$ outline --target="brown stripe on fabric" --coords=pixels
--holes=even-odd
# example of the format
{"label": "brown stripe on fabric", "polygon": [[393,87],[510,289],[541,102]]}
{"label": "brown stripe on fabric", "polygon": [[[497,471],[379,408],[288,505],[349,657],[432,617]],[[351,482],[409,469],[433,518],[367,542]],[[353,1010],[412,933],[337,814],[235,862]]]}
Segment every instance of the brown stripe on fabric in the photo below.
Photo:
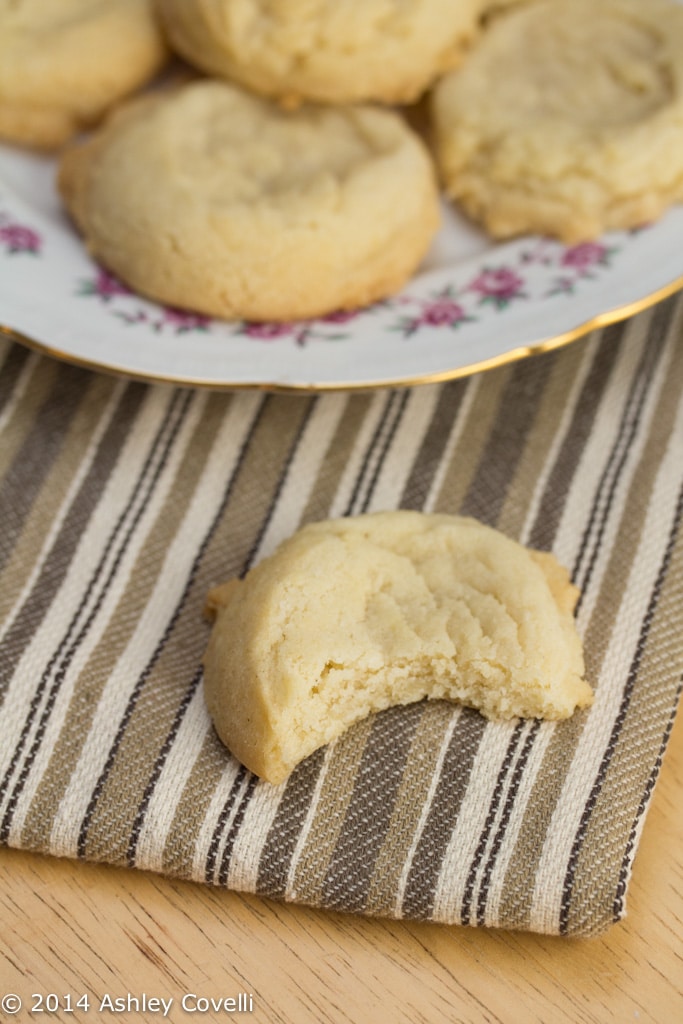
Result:
{"label": "brown stripe on fabric", "polygon": [[366,913],[394,916],[401,877],[427,801],[438,759],[448,727],[453,718],[453,709],[447,702],[440,700],[429,700],[423,706],[395,798],[390,820],[367,887],[365,906]]}
{"label": "brown stripe on fabric", "polygon": [[0,575],[0,621],[4,621],[26,582],[31,576],[43,546],[53,525],[56,510],[60,509],[82,465],[93,437],[108,406],[113,392],[119,385],[114,379],[103,375],[92,375],[83,393],[82,399],[64,433],[63,442],[52,463],[47,467],[41,491],[26,517],[4,570]]}
{"label": "brown stripe on fabric", "polygon": [[459,513],[466,495],[474,478],[491,431],[500,399],[505,390],[512,371],[510,365],[479,375],[468,382],[468,386],[476,388],[471,404],[467,410],[459,437],[450,454],[447,467],[434,502],[434,512]]}
{"label": "brown stripe on fabric", "polygon": [[[69,367],[59,366],[54,375],[48,371],[39,374],[40,384],[36,380],[35,385],[39,394],[49,386],[47,393],[43,392],[40,406],[34,409],[35,417],[30,423],[25,419],[18,425],[21,429],[21,443],[15,448],[13,461],[8,466],[0,485],[0,520],[2,527],[0,538],[0,571],[12,553],[26,517],[42,487],[46,477],[59,451],[78,404],[78,399],[87,385],[88,377],[86,372]],[[3,451],[7,454],[14,444],[10,430],[3,437]]]}
{"label": "brown stripe on fabric", "polygon": [[311,489],[308,501],[301,517],[302,524],[328,517],[341,478],[351,452],[357,440],[358,434],[372,401],[372,396],[365,394],[347,396],[345,408],[321,465],[314,485]]}
{"label": "brown stripe on fabric", "polygon": [[[49,397],[55,386],[59,364],[52,360],[44,360],[34,356],[27,363],[25,375],[20,375],[12,394],[9,396],[2,426],[0,453],[0,480],[1,482],[16,459],[18,451],[31,432],[42,407]],[[5,542],[0,537],[0,553]]]}
{"label": "brown stripe on fabric", "polygon": [[460,714],[446,751],[432,804],[412,860],[401,907],[402,915],[419,919],[427,919],[432,915],[441,866],[470,781],[471,773],[486,727],[486,720],[478,713],[465,707]]}
{"label": "brown stripe on fabric", "polygon": [[[621,599],[626,589],[628,578],[642,530],[652,485],[661,459],[662,445],[672,429],[680,396],[680,377],[683,354],[679,347],[675,352],[675,361],[665,379],[657,403],[657,413],[631,483],[627,500],[597,601],[584,633],[587,678],[595,684],[599,679]],[[544,839],[560,794],[567,768],[571,762],[588,713],[579,711],[571,719],[556,726],[531,793],[513,855],[506,873],[500,907],[501,919],[508,928],[528,928],[535,875]],[[575,460],[566,450],[560,456],[568,466]],[[609,366],[604,369],[608,373],[613,369]],[[591,389],[600,382],[594,380]]]}
{"label": "brown stripe on fabric", "polygon": [[324,760],[325,748],[320,748],[298,765],[289,778],[283,795],[261,851],[256,882],[256,893],[276,898],[284,898],[289,868],[315,789]]}
{"label": "brown stripe on fabric", "polygon": [[[622,918],[625,912],[625,901],[628,881],[631,871],[638,832],[641,827],[661,769],[665,752],[668,746],[683,691],[683,674],[679,681],[673,706],[666,699],[666,695],[662,694],[662,703],[666,705],[669,715],[665,725],[658,751],[649,775],[642,790],[642,795],[632,822],[623,856],[612,909],[612,918],[615,923]],[[677,645],[675,654],[679,653]]]}
{"label": "brown stripe on fabric", "polygon": [[576,345],[561,353],[556,353],[549,365],[548,377],[539,400],[538,408],[532,428],[527,435],[520,451],[515,469],[502,500],[496,528],[511,537],[519,538],[528,520],[530,505],[538,485],[539,475],[544,469],[553,443],[563,421],[568,397],[574,388],[576,379],[582,368],[586,354],[586,346]]}
{"label": "brown stripe on fabric", "polygon": [[[619,821],[617,810],[622,807],[624,779],[611,776],[617,786],[606,784],[615,756],[621,756],[621,741],[625,723],[634,724],[624,742],[641,740],[648,730],[654,693],[645,683],[643,660],[651,637],[652,626],[658,614],[675,554],[680,569],[681,561],[680,527],[683,514],[683,486],[680,491],[667,547],[662,560],[642,625],[634,657],[625,684],[621,705],[576,834],[567,867],[560,908],[559,930],[563,934],[592,934],[612,923],[612,916],[624,849],[628,838],[631,821]],[[669,609],[678,611],[673,627],[671,618],[666,621],[665,630],[679,629],[683,592],[683,575],[680,571],[673,579]],[[680,679],[681,663],[664,668],[668,683]],[[608,845],[617,825],[618,831],[617,856],[609,857]],[[600,906],[595,895],[599,891],[607,894],[606,905]],[[629,722],[629,713],[635,693],[637,705]],[[657,738],[659,747],[663,729],[660,723]],[[648,780],[645,773],[641,781],[641,792]],[[596,886],[597,876],[601,876],[602,885],[600,889]],[[662,652],[657,650],[655,657],[657,666]],[[642,722],[639,712],[646,714],[646,723]],[[664,715],[668,721],[668,706]],[[636,680],[640,691],[636,694]]]}
{"label": "brown stripe on fabric", "polygon": [[175,717],[159,751],[132,826],[126,858],[129,867],[135,867],[137,848],[143,823],[152,797],[171,749],[178,735],[180,728],[193,698],[202,680],[201,670],[199,669],[178,706]]}
{"label": "brown stripe on fabric", "polygon": [[500,396],[494,420],[477,468],[462,502],[461,514],[472,516],[489,525],[496,526],[509,487],[516,471],[523,448],[532,429],[547,380],[557,355],[551,353],[524,361],[515,365]]}
{"label": "brown stripe on fabric", "polygon": [[360,765],[364,749],[372,728],[372,718],[367,718],[354,726],[337,741],[332,755],[328,760],[312,822],[305,835],[301,853],[294,867],[294,878],[292,888],[296,898],[304,903],[319,906],[329,863],[332,857],[353,790],[356,775]]}
{"label": "brown stripe on fabric", "polygon": [[[566,503],[568,492],[574,480],[578,464],[587,441],[593,429],[596,414],[620,352],[619,342],[625,329],[622,322],[604,329],[597,337],[597,348],[590,368],[575,404],[571,422],[547,483],[534,523],[529,533],[528,542],[530,547],[545,550],[551,549]],[[576,343],[578,347],[585,348],[591,340]],[[560,352],[561,361],[563,365],[565,353]]]}
{"label": "brown stripe on fabric", "polygon": [[[87,583],[80,602],[71,618],[67,631],[56,645],[42,674],[11,761],[0,786],[0,797],[4,798],[17,767],[22,765],[8,800],[0,829],[0,841],[6,841],[11,827],[12,816],[41,745],[59,691],[78,648],[93,627],[103,600],[113,583],[120,561],[130,543],[142,515],[153,494],[186,408],[187,400],[178,403],[173,398],[169,404],[127,506],[119,516],[103,548],[101,556]],[[30,745],[24,756],[24,751],[30,739]],[[37,714],[43,696],[41,712]]]}
{"label": "brown stripe on fabric", "polygon": [[421,511],[424,507],[444,455],[451,431],[460,409],[463,398],[469,385],[468,380],[458,380],[442,386],[433,416],[423,439],[416,459],[404,488],[400,503],[400,508]]}
{"label": "brown stripe on fabric", "polygon": [[328,866],[321,892],[322,906],[352,912],[364,911],[372,872],[390,824],[406,761],[424,707],[421,703],[388,710],[374,716],[371,731],[364,749],[342,826]]}
{"label": "brown stripe on fabric", "polygon": [[13,671],[42,622],[69,567],[78,544],[100,498],[103,489],[116,463],[140,408],[145,394],[145,387],[136,383],[126,387],[99,445],[90,467],[74,498],[40,572],[14,621],[0,643],[0,701],[3,699]]}
{"label": "brown stripe on fabric", "polygon": [[[279,396],[266,398],[236,468],[226,486],[219,509],[199,549],[182,597],[149,664],[135,683],[104,768],[96,784],[81,830],[81,854],[90,857],[119,861],[125,858],[129,835],[159,749],[169,729],[184,689],[199,665],[209,630],[202,623],[201,612],[207,590],[212,581],[216,559],[234,554],[238,536],[246,544],[238,571],[245,571],[276,502],[286,467],[290,462],[315,399],[297,400],[294,405]],[[118,819],[115,837],[110,832],[110,820],[115,807]]]}
{"label": "brown stripe on fabric", "polygon": [[82,672],[72,697],[49,764],[33,799],[23,832],[29,842],[40,848],[50,838],[55,814],[78,761],[104,688],[134,631],[142,610],[149,601],[167,552],[194,495],[195,487],[206,463],[205,438],[219,428],[223,409],[215,398],[208,402],[195,428],[182,459],[173,486],[155,519],[155,524],[136,561],[115,608]]}
{"label": "brown stripe on fabric", "polygon": [[[187,879],[193,878],[193,867],[197,839],[204,824],[216,787],[226,768],[226,755],[225,748],[211,727],[206,735],[191,772],[184,784],[182,793],[175,809],[173,824],[164,842],[162,863],[164,872]],[[206,880],[204,872],[201,879]],[[215,856],[211,870],[215,865]]]}
{"label": "brown stripe on fabric", "polygon": [[7,352],[0,368],[0,415],[14,395],[14,391],[30,357],[29,349],[15,344],[7,346]]}

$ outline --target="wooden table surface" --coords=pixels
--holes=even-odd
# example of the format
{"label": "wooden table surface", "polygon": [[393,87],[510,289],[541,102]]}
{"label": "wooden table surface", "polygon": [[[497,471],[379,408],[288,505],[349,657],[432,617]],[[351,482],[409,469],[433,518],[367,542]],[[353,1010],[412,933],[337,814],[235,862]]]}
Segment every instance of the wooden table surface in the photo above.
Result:
{"label": "wooden table surface", "polygon": [[[406,922],[373,920],[311,910],[133,871],[51,859],[12,850],[0,850],[0,995],[17,994],[24,1003],[15,1015],[0,1011],[0,1021],[151,1021],[164,1019],[160,999],[173,1000],[166,1021],[239,1020],[257,1023],[437,1024],[441,1022],[540,1024],[611,1022],[674,1024],[683,1019],[683,723],[678,717],[647,820],[631,883],[627,918],[600,938],[579,940]],[[203,1010],[203,1000],[239,999],[252,1010]],[[121,1013],[107,1008],[106,999],[124,999]],[[75,1004],[84,993],[90,999],[87,1013]],[[61,1009],[50,1013],[50,993],[61,1001]],[[129,994],[141,1003],[126,1003]],[[64,999],[71,996],[71,1014]]]}

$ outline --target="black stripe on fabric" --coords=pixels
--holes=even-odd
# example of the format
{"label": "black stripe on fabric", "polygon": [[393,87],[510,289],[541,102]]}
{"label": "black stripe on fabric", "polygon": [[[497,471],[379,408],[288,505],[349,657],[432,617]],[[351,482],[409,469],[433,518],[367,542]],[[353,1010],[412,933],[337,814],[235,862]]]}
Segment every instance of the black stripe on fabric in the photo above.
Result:
{"label": "black stripe on fabric", "polygon": [[404,488],[399,504],[402,509],[423,510],[442,460],[453,427],[469,385],[469,380],[459,380],[442,385],[437,405]]}
{"label": "black stripe on fabric", "polygon": [[87,837],[92,817],[113,765],[124,734],[138,700],[141,691],[163,651],[171,635],[187,599],[208,546],[223,514],[238,476],[251,440],[261,418],[268,399],[265,399],[260,406],[241,447],[234,467],[224,491],[218,508],[193,562],[180,598],[173,611],[162,636],[143,671],[133,687],[103,768],[93,790],[79,831],[78,846],[78,854],[81,858],[86,856]]}
{"label": "black stripe on fabric", "polygon": [[252,566],[269,525],[271,521],[293,461],[306,429],[319,399],[315,396],[309,404],[305,414],[302,418],[282,469],[271,501],[250,550],[247,555],[239,577],[244,577]]}
{"label": "black stripe on fabric", "polygon": [[476,923],[480,926],[485,925],[486,904],[490,880],[519,789],[523,774],[529,759],[535,740],[540,728],[540,721],[536,720],[532,724],[525,738],[522,750],[515,764],[503,807],[499,823],[490,848],[485,866],[480,879],[477,904]]}
{"label": "black stripe on fabric", "polygon": [[398,392],[392,391],[387,394],[384,408],[368,446],[344,513],[345,517],[353,515],[358,504],[366,475],[369,471],[375,449],[379,444],[395,402]]}
{"label": "black stripe on fabric", "polygon": [[471,516],[490,526],[496,525],[523,452],[526,440],[533,427],[546,382],[557,357],[554,352],[544,356],[516,364],[509,377],[500,400],[494,421],[474,475],[460,511],[462,515]]}
{"label": "black stripe on fabric", "polygon": [[647,807],[661,769],[664,755],[671,734],[683,688],[683,677],[679,682],[675,696],[674,703],[665,728],[659,750],[651,773],[647,781],[642,798],[637,809],[626,846],[615,894],[613,906],[613,923],[619,922],[624,912],[624,904],[630,867],[639,825]]}
{"label": "black stripe on fabric", "polygon": [[408,402],[410,392],[406,389],[397,396],[397,409],[385,435],[375,467],[368,484],[365,496],[360,506],[360,513],[366,513],[371,501],[387,454],[394,439]]}
{"label": "black stripe on fabric", "polygon": [[462,923],[469,923],[473,896],[477,873],[485,853],[489,838],[505,787],[505,783],[510,769],[514,762],[516,752],[523,733],[525,722],[520,720],[514,727],[507,746],[506,752],[498,773],[492,795],[489,804],[487,815],[478,840],[465,883],[461,906],[460,918]]}
{"label": "black stripe on fabric", "polygon": [[60,366],[54,385],[38,411],[34,421],[17,452],[0,485],[0,521],[2,525],[2,534],[0,546],[0,571],[14,549],[26,517],[43,485],[63,444],[65,435],[79,408],[79,401],[64,400],[74,394],[80,395],[87,389],[88,373],[82,370],[75,371],[72,367]]}
{"label": "black stripe on fabric", "polygon": [[[170,404],[127,506],[119,517],[67,630],[45,669],[35,694],[17,746],[0,788],[0,800],[3,799],[30,733],[41,697],[55,666],[64,652],[53,679],[35,734],[10,798],[0,828],[0,842],[6,842],[11,824],[11,818],[41,744],[55,701],[72,660],[84,638],[88,633],[108,592],[139,522],[150,501],[159,478],[163,471],[178,430],[186,413],[189,400],[189,394],[174,421],[172,414],[176,405],[175,396]],[[152,473],[141,503],[133,515],[99,591],[83,623],[70,643],[70,638],[87,606],[96,584],[104,571],[109,556],[130,512],[134,508],[138,494],[142,492],[156,453],[162,447],[161,455]],[[170,423],[169,436],[165,438],[166,430]]]}
{"label": "black stripe on fabric", "polygon": [[425,920],[432,916],[440,871],[467,788],[474,763],[485,731],[486,721],[478,712],[465,708],[460,713],[445,753],[432,803],[411,864],[402,903],[402,916]]}
{"label": "black stripe on fabric", "polygon": [[15,343],[10,349],[0,369],[0,415],[13,396],[16,387],[30,356],[29,350]]}
{"label": "black stripe on fabric", "polygon": [[226,885],[232,853],[237,835],[242,824],[248,805],[259,780],[254,774],[250,774],[245,788],[230,827],[221,858],[221,863],[217,879],[217,883],[222,886]]}
{"label": "black stripe on fabric", "polygon": [[284,792],[260,855],[255,892],[275,898],[283,898],[285,894],[289,868],[316,786],[325,756],[325,748],[320,748],[296,767],[288,779]]}
{"label": "black stripe on fabric", "polygon": [[227,798],[220,812],[210,843],[205,864],[205,881],[210,884],[214,884],[214,874],[219,846],[223,829],[229,817],[241,786],[247,774],[247,769],[240,764]]}
{"label": "black stripe on fabric", "polygon": [[575,478],[576,470],[586,443],[593,428],[596,415],[612,373],[620,350],[618,343],[624,333],[624,323],[620,322],[603,330],[590,368],[575,404],[571,422],[566,432],[565,438],[548,479],[528,541],[530,547],[545,550],[551,550],[565,507],[568,493]]}
{"label": "black stripe on fabric", "polygon": [[128,867],[135,867],[137,846],[141,832],[143,822],[149,806],[153,793],[173,744],[177,736],[188,709],[202,679],[202,673],[200,668],[196,673],[191,683],[178,707],[174,720],[160,749],[137,811],[131,830],[126,857]]}
{"label": "black stripe on fabric", "polygon": [[575,875],[582,846],[586,836],[590,819],[597,802],[629,708],[631,697],[660,597],[668,571],[678,535],[683,508],[683,487],[678,496],[676,509],[667,544],[650,597],[645,616],[643,620],[634,655],[627,677],[619,709],[605,750],[577,829],[568,860],[561,898],[559,928],[561,934],[567,934]]}
{"label": "black stripe on fabric", "polygon": [[322,905],[350,912],[363,912],[367,901],[369,882],[388,830],[406,762],[416,730],[425,706],[421,702],[377,714],[364,748],[342,827],[327,870],[322,892]]}
{"label": "black stripe on fabric", "polygon": [[634,439],[637,435],[653,378],[661,359],[672,314],[672,304],[667,302],[665,311],[657,309],[653,318],[653,329],[650,334],[632,383],[622,416],[618,433],[598,484],[590,516],[586,524],[574,565],[572,579],[579,587],[580,591],[575,610],[577,615],[592,577],[619,483]]}

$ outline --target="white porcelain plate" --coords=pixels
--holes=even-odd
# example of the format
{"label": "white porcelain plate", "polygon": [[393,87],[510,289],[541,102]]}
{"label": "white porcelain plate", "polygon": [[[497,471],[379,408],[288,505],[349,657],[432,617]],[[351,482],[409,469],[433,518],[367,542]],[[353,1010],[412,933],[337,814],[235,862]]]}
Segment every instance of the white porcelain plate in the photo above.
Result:
{"label": "white porcelain plate", "polygon": [[561,345],[601,325],[625,317],[683,285],[683,206],[673,207],[659,223],[633,231],[611,233],[593,243],[568,247],[540,237],[526,237],[507,244],[493,244],[444,203],[442,229],[418,274],[400,294],[367,310],[309,321],[270,324],[228,323],[154,304],[136,296],[92,261],[62,209],[54,187],[55,161],[0,146],[0,329],[33,347],[73,363],[142,379],[221,388],[253,387],[299,391],[407,385],[459,377]]}

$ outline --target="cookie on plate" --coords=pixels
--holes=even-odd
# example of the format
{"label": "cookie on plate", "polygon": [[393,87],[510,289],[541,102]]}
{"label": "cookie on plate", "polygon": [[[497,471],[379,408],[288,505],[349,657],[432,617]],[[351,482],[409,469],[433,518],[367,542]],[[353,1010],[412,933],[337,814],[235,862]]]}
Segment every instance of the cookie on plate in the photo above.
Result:
{"label": "cookie on plate", "polygon": [[319,522],[304,527],[239,581],[231,581],[210,592],[206,610],[215,621],[204,660],[206,702],[219,736],[238,759],[262,778],[274,783],[282,781],[301,760],[373,711],[426,698],[445,698],[478,708],[486,716],[497,720],[520,716],[561,719],[592,702],[592,690],[585,680],[582,648],[572,614],[578,592],[552,554],[532,552],[499,532],[469,518],[398,511]]}
{"label": "cookie on plate", "polygon": [[192,64],[210,74],[234,80],[259,93],[294,102],[300,99],[338,103],[369,101],[406,102],[415,99],[441,73],[457,65],[475,32],[483,0],[355,0],[338,3],[322,0],[157,0],[157,7],[172,47]]}
{"label": "cookie on plate", "polygon": [[58,177],[61,191],[94,256],[136,291],[162,302],[229,319],[285,320],[309,317],[368,304],[400,288],[420,262],[439,224],[438,194],[432,162],[424,146],[397,113],[366,107],[305,107],[291,113],[225,82],[202,80],[174,90],[141,98],[116,111],[110,121],[90,140],[65,152]]}
{"label": "cookie on plate", "polygon": [[166,59],[167,51],[149,0],[39,0],[0,0],[0,139],[37,148],[54,149],[81,130],[98,120],[107,108],[143,84],[158,71]]}
{"label": "cookie on plate", "polygon": [[502,238],[528,232],[548,233],[570,243],[594,238],[607,229],[639,226],[658,218],[669,205],[683,198],[683,6],[671,0],[539,0],[514,6],[493,20],[480,37],[461,70],[441,80],[434,91],[432,106],[436,154],[447,193],[495,237]]}

